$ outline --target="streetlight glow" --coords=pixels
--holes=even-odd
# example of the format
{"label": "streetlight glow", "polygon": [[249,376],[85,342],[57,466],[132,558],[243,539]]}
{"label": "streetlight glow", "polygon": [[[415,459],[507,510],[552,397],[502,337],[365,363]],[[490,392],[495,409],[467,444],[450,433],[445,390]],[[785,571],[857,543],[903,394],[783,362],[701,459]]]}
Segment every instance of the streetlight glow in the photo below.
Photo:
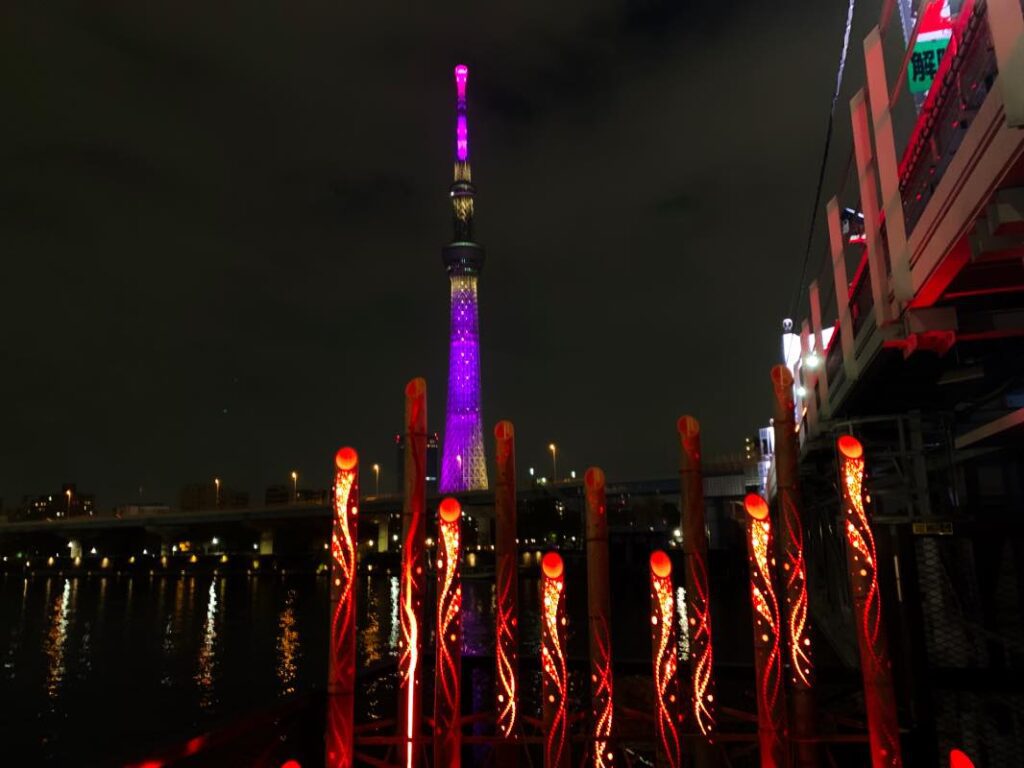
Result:
{"label": "streetlight glow", "polygon": [[552,481],[556,483],[558,482],[557,465],[557,448],[554,443],[550,443],[548,448],[551,453],[553,470],[552,477]]}

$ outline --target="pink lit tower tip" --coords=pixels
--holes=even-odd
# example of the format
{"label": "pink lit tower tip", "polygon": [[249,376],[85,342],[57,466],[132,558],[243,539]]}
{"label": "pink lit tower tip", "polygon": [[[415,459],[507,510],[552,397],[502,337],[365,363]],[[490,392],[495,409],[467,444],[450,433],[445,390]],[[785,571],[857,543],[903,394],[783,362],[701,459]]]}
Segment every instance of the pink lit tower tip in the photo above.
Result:
{"label": "pink lit tower tip", "polygon": [[440,491],[446,493],[488,489],[488,483],[483,438],[480,375],[477,283],[484,261],[484,250],[473,238],[474,190],[470,167],[466,91],[469,67],[459,64],[454,69],[457,102],[454,180],[449,190],[453,211],[454,236],[452,242],[443,248],[443,260],[451,283],[449,375],[440,482]]}

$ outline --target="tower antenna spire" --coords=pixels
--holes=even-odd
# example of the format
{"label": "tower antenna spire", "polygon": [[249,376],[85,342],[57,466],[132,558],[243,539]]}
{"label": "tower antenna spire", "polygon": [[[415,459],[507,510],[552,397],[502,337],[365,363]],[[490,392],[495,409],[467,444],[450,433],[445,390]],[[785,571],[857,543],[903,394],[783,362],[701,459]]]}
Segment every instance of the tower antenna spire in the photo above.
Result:
{"label": "tower antenna spire", "polygon": [[457,98],[454,177],[450,192],[453,209],[454,238],[452,242],[442,249],[443,260],[450,280],[451,303],[449,371],[445,426],[439,487],[442,493],[487,489],[488,482],[483,440],[480,378],[477,282],[484,263],[484,250],[473,239],[474,190],[470,171],[466,89],[469,71],[466,65],[458,64],[454,71]]}
{"label": "tower antenna spire", "polygon": [[472,177],[469,159],[469,145],[466,90],[469,71],[466,65],[460,64],[455,67],[454,73],[457,99],[456,106],[456,128],[454,180],[450,189],[454,218],[454,241],[459,242],[467,242],[472,240],[472,232],[475,190],[472,184]]}

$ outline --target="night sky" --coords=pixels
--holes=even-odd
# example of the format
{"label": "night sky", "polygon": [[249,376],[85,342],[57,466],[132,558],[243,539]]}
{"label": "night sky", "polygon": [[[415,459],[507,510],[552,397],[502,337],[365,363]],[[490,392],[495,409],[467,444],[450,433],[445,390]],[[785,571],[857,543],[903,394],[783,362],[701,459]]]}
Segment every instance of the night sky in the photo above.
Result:
{"label": "night sky", "polygon": [[[561,469],[603,465],[611,480],[672,476],[676,466],[675,418],[688,411],[702,419],[706,454],[741,450],[743,437],[768,420],[772,395],[767,372],[779,355],[779,329],[799,277],[847,3],[647,2],[398,4],[296,1],[284,3],[44,3],[16,0],[0,30],[2,301],[0,305],[0,496],[9,510],[24,494],[50,492],[67,480],[97,494],[100,507],[141,499],[176,504],[179,485],[220,477],[226,486],[254,492],[300,471],[300,486],[327,487],[332,451],[346,442],[384,468],[384,486],[392,488],[404,383],[417,374],[428,379],[430,429],[442,430],[447,368],[448,285],[439,250],[452,236],[447,190],[451,177],[455,63],[469,64],[470,151],[477,190],[476,237],[488,250],[480,286],[485,435],[501,417],[516,423],[519,464],[549,471],[548,442],[557,442]],[[878,16],[878,0],[858,7],[846,80],[861,79],[861,40]],[[848,155],[849,87],[840,100],[833,177]]]}

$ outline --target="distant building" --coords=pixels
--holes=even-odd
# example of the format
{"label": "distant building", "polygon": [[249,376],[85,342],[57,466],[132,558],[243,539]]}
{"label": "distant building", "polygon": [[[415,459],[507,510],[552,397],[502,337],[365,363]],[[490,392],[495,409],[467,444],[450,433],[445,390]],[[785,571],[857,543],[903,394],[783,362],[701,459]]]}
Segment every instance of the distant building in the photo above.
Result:
{"label": "distant building", "polygon": [[83,494],[78,492],[76,484],[72,483],[66,483],[62,485],[59,493],[23,497],[22,504],[17,517],[21,519],[30,520],[61,519],[68,517],[76,517],[93,516],[95,512],[95,498],[93,494]]}
{"label": "distant building", "polygon": [[[438,486],[439,470],[439,453],[440,441],[438,433],[430,433],[427,439],[426,464],[425,480],[428,491],[436,491]],[[395,483],[396,490],[401,491],[404,474],[404,434],[395,434],[396,456],[396,464]]]}
{"label": "distant building", "polygon": [[248,492],[234,490],[215,480],[210,482],[189,484],[181,488],[179,498],[180,508],[185,511],[205,510],[223,508],[243,508],[249,506],[249,496]]}

